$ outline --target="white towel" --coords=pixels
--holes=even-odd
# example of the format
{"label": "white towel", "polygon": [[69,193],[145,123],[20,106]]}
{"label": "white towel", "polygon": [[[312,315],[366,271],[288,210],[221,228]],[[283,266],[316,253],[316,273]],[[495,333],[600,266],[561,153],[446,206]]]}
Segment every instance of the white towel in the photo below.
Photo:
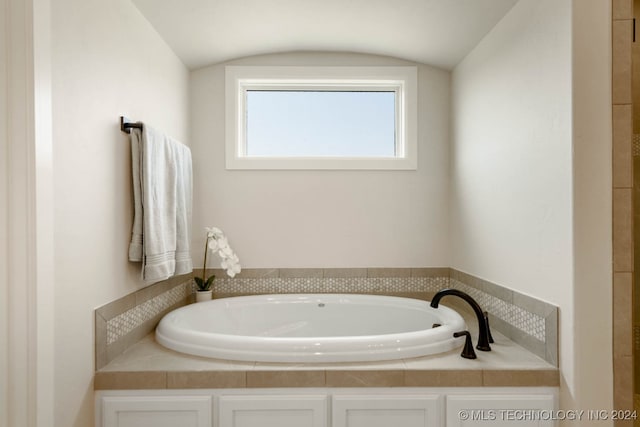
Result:
{"label": "white towel", "polygon": [[129,260],[134,261],[142,261],[142,279],[148,284],[163,280],[175,275],[190,273],[193,269],[190,253],[190,245],[192,202],[192,169],[191,154],[188,147],[155,130],[147,125],[143,125],[143,130],[135,129],[131,130],[134,207],[134,218],[131,242],[129,248]]}

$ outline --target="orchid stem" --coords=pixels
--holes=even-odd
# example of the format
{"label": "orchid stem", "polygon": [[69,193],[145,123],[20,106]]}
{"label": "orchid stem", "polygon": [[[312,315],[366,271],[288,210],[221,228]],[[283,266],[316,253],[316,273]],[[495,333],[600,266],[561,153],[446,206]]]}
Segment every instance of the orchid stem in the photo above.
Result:
{"label": "orchid stem", "polygon": [[206,267],[208,248],[209,237],[208,235],[206,240],[205,240],[204,259],[202,274],[203,282],[206,282]]}

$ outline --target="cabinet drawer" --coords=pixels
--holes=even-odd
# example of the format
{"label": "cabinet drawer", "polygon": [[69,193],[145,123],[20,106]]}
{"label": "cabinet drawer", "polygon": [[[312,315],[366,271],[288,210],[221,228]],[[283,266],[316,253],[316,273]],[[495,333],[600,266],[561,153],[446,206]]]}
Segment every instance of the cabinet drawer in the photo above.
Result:
{"label": "cabinet drawer", "polygon": [[437,395],[339,395],[333,397],[333,427],[437,427],[441,426],[441,397]]}
{"label": "cabinet drawer", "polygon": [[103,396],[101,400],[102,410],[102,427],[212,427],[212,396]]}
{"label": "cabinet drawer", "polygon": [[219,402],[219,427],[325,427],[327,423],[327,395],[244,395],[235,395],[233,396],[221,396]]}

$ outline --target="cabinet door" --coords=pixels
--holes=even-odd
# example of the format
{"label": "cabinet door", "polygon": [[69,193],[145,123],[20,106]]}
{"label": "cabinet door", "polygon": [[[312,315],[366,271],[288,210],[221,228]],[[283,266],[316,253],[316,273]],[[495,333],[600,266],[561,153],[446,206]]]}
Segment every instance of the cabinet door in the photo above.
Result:
{"label": "cabinet door", "polygon": [[441,427],[441,396],[432,395],[338,395],[333,397],[333,427]]}
{"label": "cabinet door", "polygon": [[447,396],[446,405],[446,427],[470,427],[480,426],[503,427],[549,427],[554,426],[553,416],[554,400],[553,395],[455,395]]}
{"label": "cabinet door", "polygon": [[212,427],[211,413],[212,409],[212,398],[208,396],[103,396],[102,400],[102,427]]}
{"label": "cabinet door", "polygon": [[242,396],[221,396],[219,403],[219,427],[327,427],[327,397],[323,395],[280,395]]}

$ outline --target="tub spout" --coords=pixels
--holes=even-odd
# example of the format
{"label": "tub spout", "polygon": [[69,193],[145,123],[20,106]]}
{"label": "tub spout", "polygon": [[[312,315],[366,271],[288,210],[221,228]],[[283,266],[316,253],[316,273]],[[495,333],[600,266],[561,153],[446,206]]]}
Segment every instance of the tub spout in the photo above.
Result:
{"label": "tub spout", "polygon": [[479,328],[479,334],[478,343],[476,347],[478,350],[485,351],[491,351],[489,343],[489,337],[490,335],[486,319],[483,311],[477,302],[469,295],[456,289],[445,289],[436,293],[431,302],[430,307],[437,308],[441,299],[446,296],[450,295],[459,297],[468,303],[472,308],[476,315]]}

